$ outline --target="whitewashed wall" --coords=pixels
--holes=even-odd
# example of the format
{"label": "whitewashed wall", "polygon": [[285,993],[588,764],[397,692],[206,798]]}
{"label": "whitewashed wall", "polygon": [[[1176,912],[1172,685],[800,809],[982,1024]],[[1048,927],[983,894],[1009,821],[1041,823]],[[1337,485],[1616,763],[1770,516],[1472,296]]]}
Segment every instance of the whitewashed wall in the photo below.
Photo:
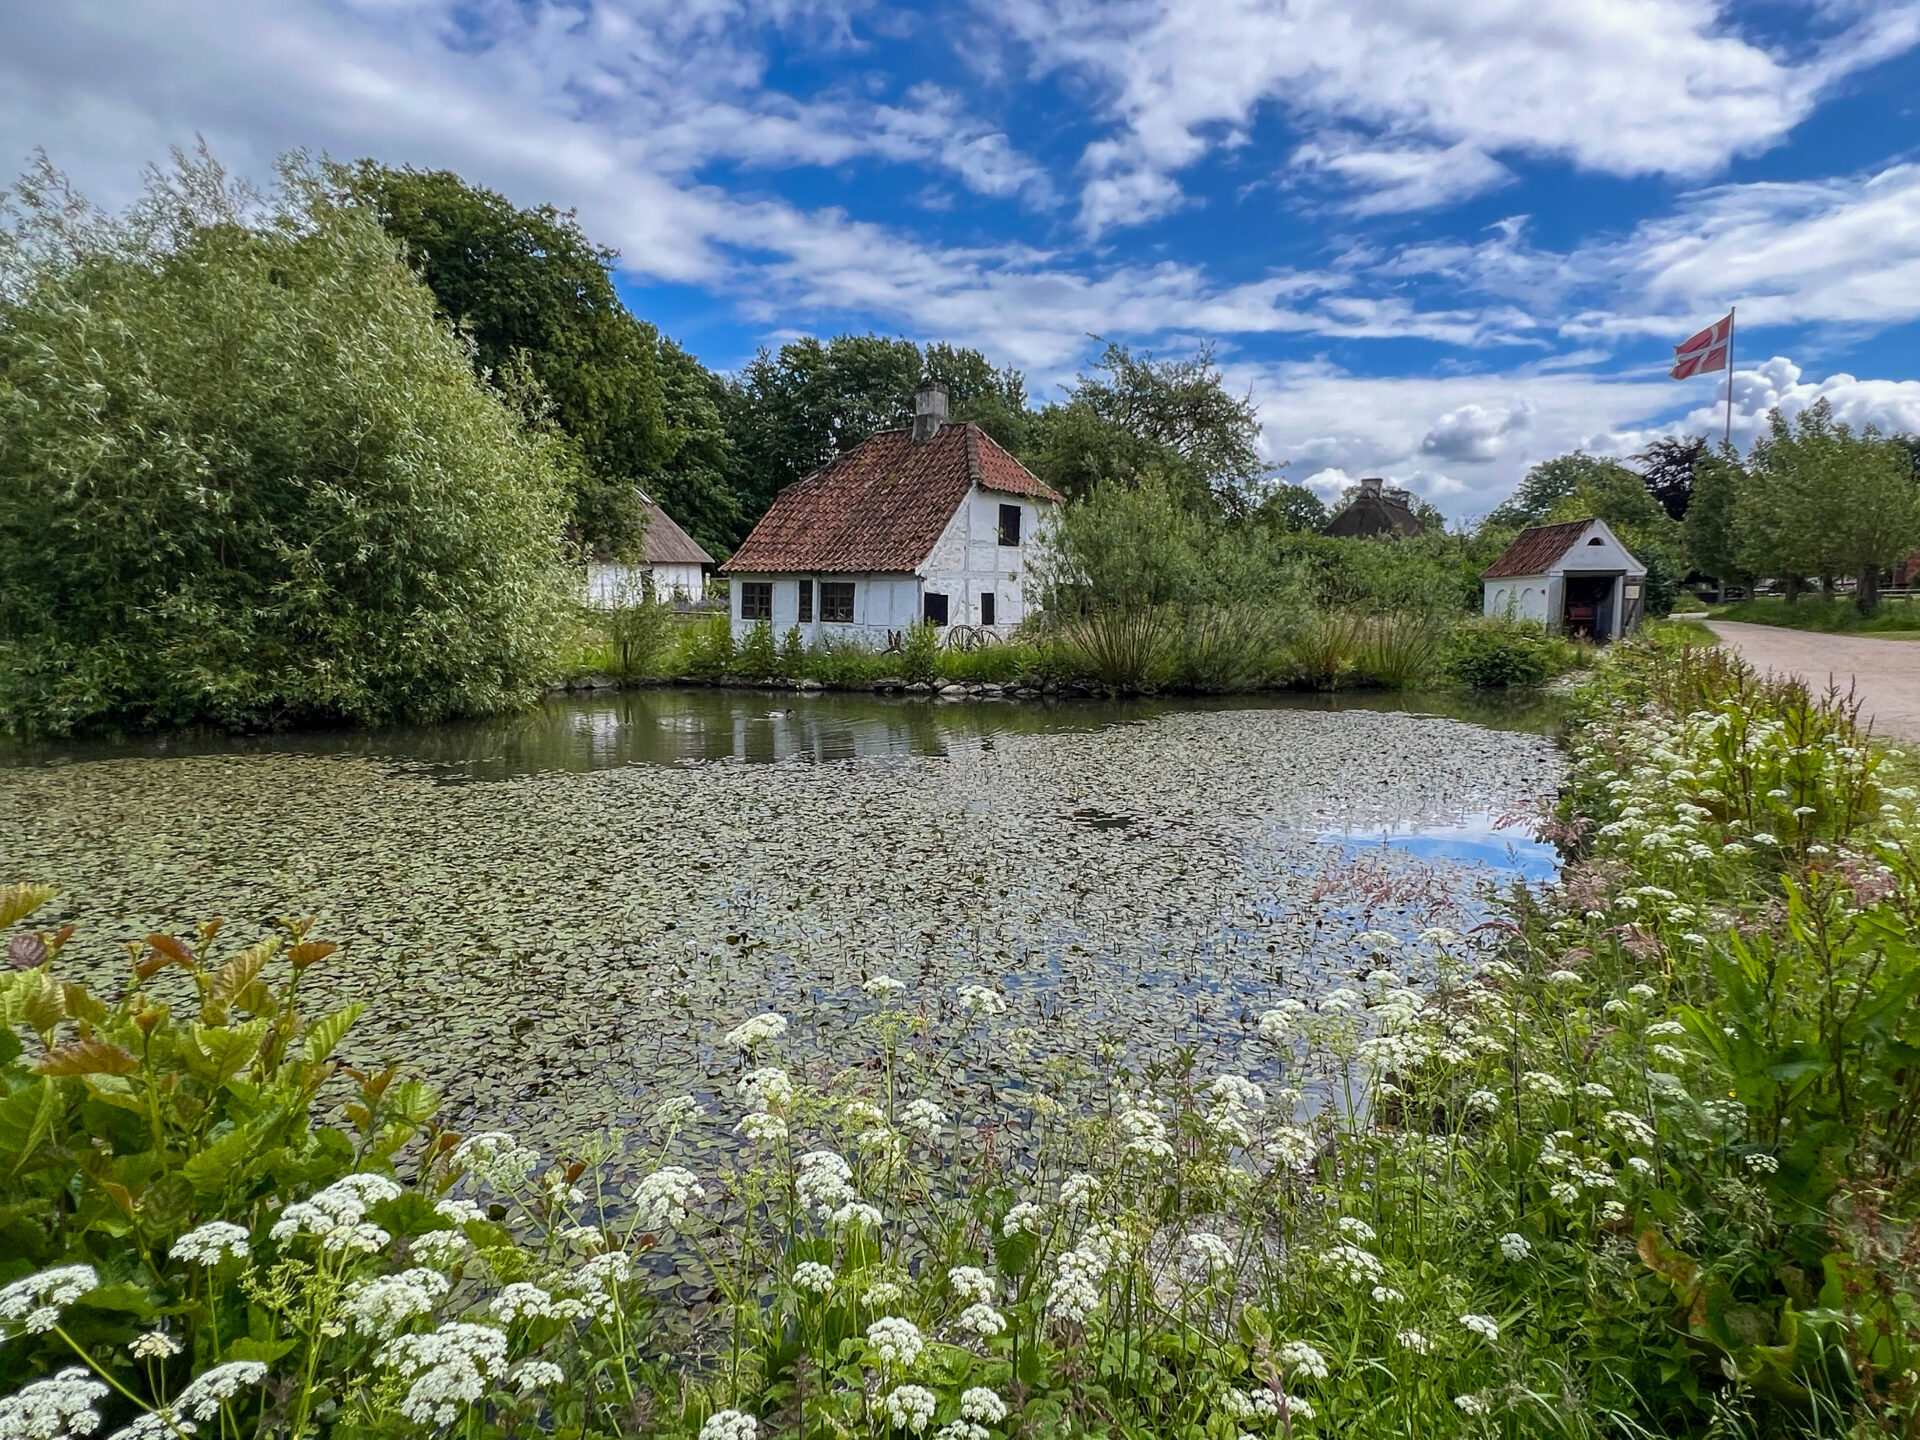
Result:
{"label": "whitewashed wall", "polygon": [[[949,625],[982,625],[981,595],[991,593],[996,597],[995,633],[1008,634],[1026,616],[1026,586],[1046,528],[1052,523],[1056,505],[975,487],[958,509],[920,570],[923,591],[949,595]],[[1020,545],[1002,547],[998,542],[1000,505],[1017,503],[1022,513]]]}
{"label": "whitewashed wall", "polygon": [[[814,620],[802,625],[798,619],[800,576],[740,573],[730,577],[730,611],[735,640],[744,639],[756,623],[741,618],[744,585],[756,582],[772,583],[772,627],[777,637],[783,637],[789,629],[798,628],[803,642],[813,646],[830,637],[873,645],[884,645],[890,631],[903,631],[921,618],[919,580],[914,575],[857,573],[808,576],[814,583]],[[854,583],[854,620],[851,624],[820,621],[819,581]]]}
{"label": "whitewashed wall", "polygon": [[1545,624],[1549,623],[1550,609],[1550,589],[1547,576],[1484,580],[1484,615],[1506,617]]}
{"label": "whitewashed wall", "polygon": [[705,582],[702,567],[697,564],[667,564],[639,565],[595,562],[588,565],[586,578],[588,604],[602,608],[609,608],[639,595],[641,582],[650,574],[655,593],[664,599],[697,602],[704,598]]}

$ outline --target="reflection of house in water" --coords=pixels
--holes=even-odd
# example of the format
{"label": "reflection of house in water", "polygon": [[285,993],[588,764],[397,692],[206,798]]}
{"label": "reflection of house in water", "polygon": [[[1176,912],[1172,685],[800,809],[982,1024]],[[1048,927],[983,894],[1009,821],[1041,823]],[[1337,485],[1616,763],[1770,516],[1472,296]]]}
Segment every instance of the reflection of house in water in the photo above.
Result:
{"label": "reflection of house in water", "polygon": [[1643,610],[1646,566],[1630,553],[1601,519],[1588,519],[1526,528],[1483,574],[1484,614],[1539,622],[1552,631],[1603,643],[1636,630]]}
{"label": "reflection of house in water", "polygon": [[830,762],[895,755],[945,755],[950,735],[964,728],[957,708],[863,697],[849,705],[837,697],[747,696],[739,693],[644,690],[611,695],[588,708],[569,701],[565,719],[569,735],[566,768],[590,770],[633,764],[731,761],[760,764],[796,759]]}

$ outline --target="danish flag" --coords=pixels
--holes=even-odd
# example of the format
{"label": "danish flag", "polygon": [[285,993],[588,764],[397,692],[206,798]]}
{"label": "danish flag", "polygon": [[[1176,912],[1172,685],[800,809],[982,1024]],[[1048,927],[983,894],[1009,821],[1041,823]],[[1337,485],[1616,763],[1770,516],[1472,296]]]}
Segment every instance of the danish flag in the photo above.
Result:
{"label": "danish flag", "polygon": [[1683,380],[1700,374],[1726,369],[1734,317],[1731,311],[1728,316],[1694,335],[1675,348],[1675,356],[1670,375],[1672,379]]}

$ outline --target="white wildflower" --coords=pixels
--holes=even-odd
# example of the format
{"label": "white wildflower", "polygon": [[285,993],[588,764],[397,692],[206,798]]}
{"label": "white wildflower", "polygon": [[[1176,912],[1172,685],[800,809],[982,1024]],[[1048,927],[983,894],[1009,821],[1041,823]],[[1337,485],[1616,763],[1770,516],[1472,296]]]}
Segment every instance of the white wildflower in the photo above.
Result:
{"label": "white wildflower", "polygon": [[1004,997],[993,988],[983,985],[962,985],[955,994],[961,1009],[970,1013],[988,1016],[1000,1016],[1006,1013],[1007,1003]]}
{"label": "white wildflower", "polygon": [[716,1412],[704,1422],[699,1433],[698,1440],[756,1440],[757,1422],[754,1417],[739,1411],[730,1409]]}
{"label": "white wildflower", "polygon": [[529,1359],[521,1363],[512,1373],[511,1379],[518,1393],[524,1396],[537,1391],[549,1390],[563,1383],[566,1375],[560,1366],[552,1362],[535,1359]]}
{"label": "white wildflower", "polygon": [[173,1406],[175,1412],[199,1421],[211,1420],[220,1413],[221,1406],[242,1390],[259,1384],[266,1378],[268,1367],[260,1361],[231,1361],[216,1365],[196,1376],[182,1389]]}
{"label": "white wildflower", "polygon": [[701,1103],[693,1095],[682,1095],[667,1099],[658,1105],[653,1114],[654,1123],[662,1127],[675,1128],[691,1123],[704,1112]]}
{"label": "white wildflower", "polygon": [[796,1266],[791,1280],[797,1289],[823,1295],[831,1293],[835,1282],[834,1272],[830,1266],[821,1262],[807,1261]]}
{"label": "white wildflower", "polygon": [[444,1426],[454,1423],[462,1406],[475,1403],[485,1396],[489,1380],[500,1378],[506,1370],[508,1339],[501,1329],[465,1322],[448,1322],[432,1333],[402,1335],[386,1343],[377,1358],[411,1383],[399,1406],[403,1417],[416,1423]]}
{"label": "white wildflower", "polygon": [[411,1239],[410,1247],[414,1256],[432,1265],[446,1267],[467,1250],[471,1243],[462,1231],[455,1229],[442,1229],[425,1232]]}
{"label": "white wildflower", "polygon": [[174,1259],[211,1266],[226,1258],[246,1260],[250,1255],[248,1231],[242,1226],[224,1221],[213,1221],[201,1225],[179,1237],[172,1246],[171,1255]]}
{"label": "white wildflower", "polygon": [[27,1384],[19,1392],[0,1398],[0,1436],[8,1440],[72,1440],[95,1433],[101,1420],[93,1406],[108,1394],[108,1386],[97,1381],[87,1370],[76,1366],[61,1370],[52,1377]]}
{"label": "white wildflower", "polygon": [[516,1319],[555,1318],[558,1313],[554,1298],[548,1290],[528,1282],[516,1282],[507,1285],[490,1303],[489,1310],[504,1324],[512,1324]]}
{"label": "white wildflower", "polygon": [[785,1113],[791,1106],[795,1091],[789,1073],[780,1066],[761,1066],[748,1071],[736,1084],[736,1093],[743,1097],[751,1111],[760,1112]]}
{"label": "white wildflower", "polygon": [[[159,1329],[140,1334],[128,1347],[129,1354],[136,1359],[166,1359],[181,1353],[180,1343]],[[0,1435],[6,1433],[0,1429]]]}
{"label": "white wildflower", "polygon": [[995,1390],[984,1386],[976,1386],[963,1391],[960,1404],[963,1418],[981,1424],[992,1425],[1004,1422],[1009,1412],[1004,1401]]}
{"label": "white wildflower", "polygon": [[1190,1280],[1203,1280],[1215,1272],[1232,1270],[1235,1260],[1234,1248],[1222,1237],[1212,1232],[1197,1231],[1186,1236],[1181,1270]]}
{"label": "white wildflower", "polygon": [[1258,1023],[1258,1031],[1262,1038],[1274,1044],[1285,1044],[1296,1038],[1303,1030],[1307,1006],[1298,1000],[1282,999],[1274,1008],[1263,1013]]}
{"label": "white wildflower", "polygon": [[1383,1267],[1378,1257],[1359,1247],[1346,1244],[1335,1244],[1321,1253],[1320,1259],[1341,1278],[1353,1285],[1371,1285],[1383,1277]]}
{"label": "white wildflower", "polygon": [[1002,1221],[1002,1236],[1011,1237],[1021,1233],[1040,1234],[1045,1214],[1039,1205],[1031,1202],[1020,1202],[1009,1210]]}
{"label": "white wildflower", "polygon": [[1483,1394],[1472,1393],[1455,1396],[1453,1402],[1465,1415],[1477,1417],[1489,1414],[1493,1408],[1491,1400]]}
{"label": "white wildflower", "polygon": [[1526,1260],[1532,1253],[1532,1246],[1524,1236],[1516,1232],[1509,1232],[1502,1235],[1498,1242],[1501,1253],[1508,1261],[1517,1262]]}
{"label": "white wildflower", "polygon": [[1372,1300],[1377,1304],[1385,1304],[1404,1302],[1405,1297],[1404,1293],[1390,1286],[1378,1285],[1373,1288],[1370,1293]]}
{"label": "white wildflower", "polygon": [[948,1281],[955,1294],[964,1302],[972,1303],[989,1301],[993,1298],[995,1287],[992,1279],[983,1269],[973,1266],[959,1266],[948,1269]]}
{"label": "white wildflower", "polygon": [[415,1268],[392,1275],[350,1282],[344,1293],[343,1313],[350,1324],[358,1331],[382,1340],[388,1339],[409,1322],[432,1311],[436,1303],[448,1293],[450,1282],[434,1270]]}
{"label": "white wildflower", "polygon": [[900,1299],[904,1293],[902,1286],[887,1279],[878,1279],[868,1283],[861,1297],[864,1304],[873,1308],[883,1308]]}
{"label": "white wildflower", "polygon": [[930,1099],[923,1098],[910,1101],[901,1111],[900,1122],[904,1128],[918,1132],[928,1139],[936,1137],[941,1127],[947,1123],[948,1117],[939,1105]]}
{"label": "white wildflower", "polygon": [[1468,1313],[1459,1316],[1459,1323],[1469,1331],[1491,1342],[1498,1340],[1500,1332],[1498,1324],[1492,1317],[1475,1313]]}
{"label": "white wildflower", "polygon": [[853,1201],[841,1206],[833,1212],[830,1218],[834,1224],[843,1226],[860,1225],[877,1229],[884,1225],[884,1216],[876,1206],[865,1202]]}
{"label": "white wildflower", "polygon": [[962,1313],[957,1322],[960,1328],[983,1338],[1002,1333],[1006,1327],[1005,1317],[989,1303],[980,1302],[968,1306]]}
{"label": "white wildflower", "polygon": [[1397,1332],[1395,1339],[1400,1346],[1422,1356],[1431,1353],[1432,1343],[1422,1332],[1410,1329]]}
{"label": "white wildflower", "polygon": [[704,1191],[695,1174],[685,1168],[669,1166],[655,1172],[637,1183],[633,1193],[640,1225],[647,1230],[659,1230],[683,1224],[687,1220],[690,1207],[704,1199]]}
{"label": "white wildflower", "polygon": [[905,1429],[914,1434],[922,1432],[931,1420],[936,1406],[936,1398],[929,1390],[917,1385],[902,1385],[886,1395],[885,1406],[891,1426]]}
{"label": "white wildflower", "polygon": [[1342,1216],[1337,1219],[1337,1227],[1342,1234],[1350,1240],[1360,1244],[1370,1244],[1377,1238],[1374,1229],[1364,1221],[1354,1217]]}
{"label": "white wildflower", "polygon": [[99,1281],[93,1266],[81,1264],[55,1267],[18,1280],[0,1290],[0,1321],[24,1321],[29,1333],[44,1333],[58,1323],[60,1310],[98,1287]]}
{"label": "white wildflower", "polygon": [[510,1191],[525,1183],[538,1161],[537,1151],[519,1144],[510,1133],[499,1131],[488,1131],[469,1136],[448,1157],[455,1171],[467,1173],[496,1190]]}
{"label": "white wildflower", "polygon": [[785,1139],[789,1132],[787,1122],[778,1116],[762,1112],[753,1112],[745,1116],[736,1129],[750,1140],[756,1142],[777,1143]]}
{"label": "white wildflower", "polygon": [[1316,1380],[1325,1380],[1329,1374],[1329,1364],[1325,1356],[1315,1346],[1303,1341],[1288,1341],[1279,1346],[1276,1353],[1280,1364],[1290,1379],[1303,1375]]}
{"label": "white wildflower", "polygon": [[1091,1174],[1084,1172],[1074,1172],[1063,1181],[1060,1191],[1060,1201],[1062,1205],[1070,1208],[1088,1205],[1096,1189],[1096,1181]]}
{"label": "white wildflower", "polygon": [[801,1206],[819,1218],[826,1218],[838,1208],[854,1200],[856,1193],[852,1185],[852,1168],[843,1157],[831,1151],[815,1150],[803,1154],[796,1162],[795,1190]]}
{"label": "white wildflower", "polygon": [[773,1012],[764,1012],[744,1022],[727,1033],[724,1043],[736,1049],[747,1051],[764,1042],[777,1039],[784,1035],[788,1028],[788,1023],[784,1016]]}
{"label": "white wildflower", "polygon": [[902,993],[908,988],[905,983],[890,975],[880,974],[872,977],[863,983],[862,989],[866,994],[883,999]]}
{"label": "white wildflower", "polygon": [[883,1365],[905,1368],[912,1366],[921,1353],[925,1343],[921,1331],[910,1321],[899,1317],[887,1316],[876,1321],[867,1327],[866,1337],[874,1353]]}
{"label": "white wildflower", "polygon": [[1761,1152],[1753,1152],[1744,1156],[1744,1163],[1751,1172],[1762,1174],[1775,1174],[1779,1168],[1779,1161],[1775,1156]]}

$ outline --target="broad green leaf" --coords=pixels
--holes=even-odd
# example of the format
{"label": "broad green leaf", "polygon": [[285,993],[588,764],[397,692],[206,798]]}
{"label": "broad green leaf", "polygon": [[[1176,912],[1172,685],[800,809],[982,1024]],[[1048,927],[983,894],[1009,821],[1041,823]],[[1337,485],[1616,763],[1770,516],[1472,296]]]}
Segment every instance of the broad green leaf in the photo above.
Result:
{"label": "broad green leaf", "polygon": [[355,1002],[320,1019],[308,1028],[303,1042],[303,1054],[309,1064],[317,1064],[328,1058],[366,1008],[363,1003]]}

